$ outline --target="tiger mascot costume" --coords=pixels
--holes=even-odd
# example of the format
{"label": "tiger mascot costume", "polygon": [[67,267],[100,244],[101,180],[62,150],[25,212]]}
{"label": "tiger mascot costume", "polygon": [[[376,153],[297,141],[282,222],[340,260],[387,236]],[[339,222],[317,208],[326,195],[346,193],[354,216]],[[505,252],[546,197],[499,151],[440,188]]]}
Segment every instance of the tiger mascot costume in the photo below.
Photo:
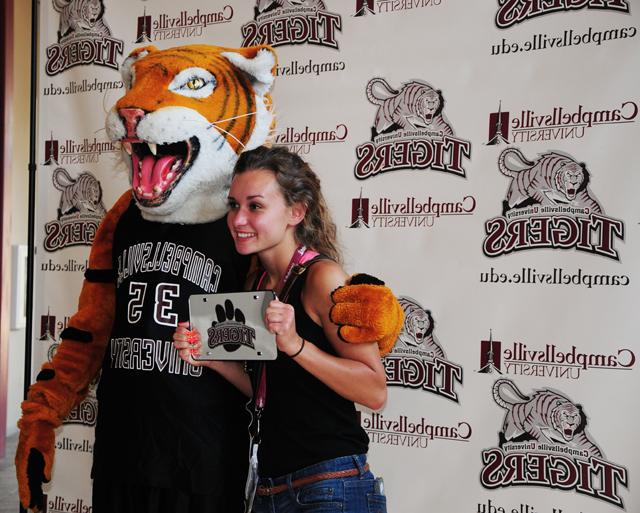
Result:
{"label": "tiger mascot costume", "polygon": [[[233,168],[240,152],[265,144],[274,126],[270,93],[277,59],[269,46],[236,49],[197,45],[161,50],[151,46],[133,51],[121,65],[127,92],[107,115],[106,126],[110,139],[120,142],[130,170],[131,189],[123,194],[105,216],[94,238],[77,311],[61,335],[62,340],[51,363],[44,364],[22,405],[16,463],[20,499],[25,508],[43,509],[42,483],[50,480],[54,458],[55,430],[87,393],[90,384],[100,372],[93,469],[93,512],[179,513],[187,511],[231,513],[242,511],[243,486],[246,474],[247,418],[243,413],[245,398],[219,374],[181,362],[171,342],[178,321],[188,320],[188,298],[191,294],[243,290],[251,261],[236,253],[226,224],[227,196]],[[402,326],[402,309],[389,289],[371,277],[357,275],[333,293],[334,305],[331,315],[343,339],[352,343],[377,340],[382,354],[390,350]]]}

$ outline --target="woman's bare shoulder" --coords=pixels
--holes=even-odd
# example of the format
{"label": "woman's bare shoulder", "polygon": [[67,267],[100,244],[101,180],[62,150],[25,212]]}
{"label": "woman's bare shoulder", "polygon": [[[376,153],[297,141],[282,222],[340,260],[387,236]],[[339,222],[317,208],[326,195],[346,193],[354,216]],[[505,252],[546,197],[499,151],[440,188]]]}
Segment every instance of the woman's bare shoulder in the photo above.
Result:
{"label": "woman's bare shoulder", "polygon": [[348,277],[341,265],[334,261],[326,259],[327,260],[321,260],[313,264],[308,270],[307,284],[315,290],[319,292],[325,291],[329,294],[338,287],[344,285]]}

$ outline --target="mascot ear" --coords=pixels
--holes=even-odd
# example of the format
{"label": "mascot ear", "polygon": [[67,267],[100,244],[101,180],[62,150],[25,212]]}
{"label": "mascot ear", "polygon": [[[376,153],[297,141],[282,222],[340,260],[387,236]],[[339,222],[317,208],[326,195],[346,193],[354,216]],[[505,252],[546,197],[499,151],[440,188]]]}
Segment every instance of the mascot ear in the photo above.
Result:
{"label": "mascot ear", "polygon": [[232,51],[224,52],[220,54],[235,66],[246,73],[250,77],[254,90],[258,96],[263,96],[268,93],[274,81],[277,58],[273,49],[265,44],[260,46],[249,47]]}
{"label": "mascot ear", "polygon": [[135,75],[133,67],[134,63],[138,60],[153,52],[157,52],[158,48],[152,45],[149,45],[132,51],[123,62],[121,68],[121,73],[125,87],[128,91],[132,86],[135,79]]}

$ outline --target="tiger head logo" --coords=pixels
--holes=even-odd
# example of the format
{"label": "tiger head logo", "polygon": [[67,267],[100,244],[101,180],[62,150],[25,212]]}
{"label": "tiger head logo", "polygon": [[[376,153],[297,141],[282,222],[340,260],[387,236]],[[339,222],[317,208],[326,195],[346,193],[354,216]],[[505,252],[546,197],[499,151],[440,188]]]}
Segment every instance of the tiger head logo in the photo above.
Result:
{"label": "tiger head logo", "polygon": [[568,201],[573,201],[576,197],[577,193],[585,189],[589,181],[589,177],[585,166],[576,162],[571,161],[563,166],[556,174],[556,188],[563,193]]}
{"label": "tiger head logo", "polygon": [[61,40],[73,34],[91,34],[110,35],[110,31],[104,21],[104,7],[103,0],[52,0],[54,9],[60,14],[60,19],[58,37]]}
{"label": "tiger head logo", "polygon": [[260,146],[267,140],[273,127],[273,113],[269,92],[274,80],[276,57],[272,49],[264,45],[237,49],[203,45],[193,45],[162,50],[149,46],[133,51],[122,64],[122,74],[127,91],[107,115],[106,126],[110,139],[121,143],[130,171],[130,180],[135,198],[145,219],[166,222],[201,223],[221,218],[226,211],[227,194],[233,167],[240,152]]}
{"label": "tiger head logo", "polygon": [[445,102],[441,91],[435,89],[428,84],[419,80],[413,80],[403,85],[400,90],[395,90],[382,78],[372,78],[366,86],[367,97],[371,103],[379,106],[372,129],[372,139],[380,134],[401,130],[417,130],[422,129],[431,130],[441,135],[453,135],[453,129],[443,115],[443,111]]}
{"label": "tiger head logo", "polygon": [[83,172],[74,179],[65,168],[57,168],[54,172],[52,178],[54,187],[61,192],[61,196],[58,211],[58,220],[73,214],[85,215],[91,215],[101,217],[107,212],[102,201],[102,191],[100,183],[90,172]]}
{"label": "tiger head logo", "polygon": [[498,379],[492,387],[493,398],[498,405],[506,410],[505,416],[500,434],[500,446],[512,442],[518,442],[531,440],[550,443],[557,443],[582,449],[588,454],[596,456],[602,456],[602,451],[588,436],[585,430],[587,423],[587,419],[580,405],[574,403],[566,397],[555,391],[548,389],[537,390],[530,396],[524,395],[512,381],[507,379]]}
{"label": "tiger head logo", "polygon": [[429,352],[438,357],[444,357],[445,353],[441,346],[437,341],[434,334],[434,321],[431,312],[421,307],[416,301],[411,298],[405,296],[398,299],[403,309],[405,316],[404,325],[398,339],[401,345]]}
{"label": "tiger head logo", "polygon": [[603,210],[589,188],[589,173],[584,163],[580,163],[571,157],[559,152],[548,152],[541,155],[537,161],[533,162],[528,160],[518,148],[510,147],[502,151],[498,159],[498,167],[501,173],[511,179],[506,198],[503,205],[503,214],[512,209],[520,208],[532,205],[555,205],[564,204],[588,208],[590,212],[599,213]]}
{"label": "tiger head logo", "polygon": [[442,111],[444,106],[444,100],[441,91],[432,89],[431,87],[425,87],[416,102],[416,115],[423,121],[424,126],[428,126],[432,121],[434,117],[439,115]]}

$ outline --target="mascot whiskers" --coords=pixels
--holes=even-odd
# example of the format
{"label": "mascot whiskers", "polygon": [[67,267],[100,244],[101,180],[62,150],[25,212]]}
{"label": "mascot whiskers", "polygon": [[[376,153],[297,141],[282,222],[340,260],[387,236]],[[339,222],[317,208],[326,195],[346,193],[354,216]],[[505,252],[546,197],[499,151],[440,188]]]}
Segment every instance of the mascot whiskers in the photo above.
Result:
{"label": "mascot whiskers", "polygon": [[[197,45],[160,50],[150,46],[133,51],[121,66],[127,91],[108,114],[106,125],[111,140],[120,142],[129,168],[131,189],[123,194],[105,216],[94,239],[76,313],[69,322],[52,362],[44,364],[23,405],[16,464],[21,504],[36,511],[43,508],[42,483],[51,479],[56,431],[72,408],[82,400],[96,376],[102,371],[97,396],[99,403],[92,472],[94,513],[179,511],[187,507],[193,511],[231,513],[242,510],[243,481],[246,475],[247,419],[243,413],[244,400],[236,389],[216,373],[182,362],[171,342],[177,322],[188,319],[188,298],[191,294],[243,290],[251,261],[237,254],[226,225],[227,193],[234,165],[240,153],[266,143],[274,123],[270,94],[277,60],[273,50],[265,46],[236,49]],[[336,304],[331,314],[346,342],[378,341],[382,353],[391,349],[402,324],[403,312],[389,288],[357,275],[332,295]]]}

